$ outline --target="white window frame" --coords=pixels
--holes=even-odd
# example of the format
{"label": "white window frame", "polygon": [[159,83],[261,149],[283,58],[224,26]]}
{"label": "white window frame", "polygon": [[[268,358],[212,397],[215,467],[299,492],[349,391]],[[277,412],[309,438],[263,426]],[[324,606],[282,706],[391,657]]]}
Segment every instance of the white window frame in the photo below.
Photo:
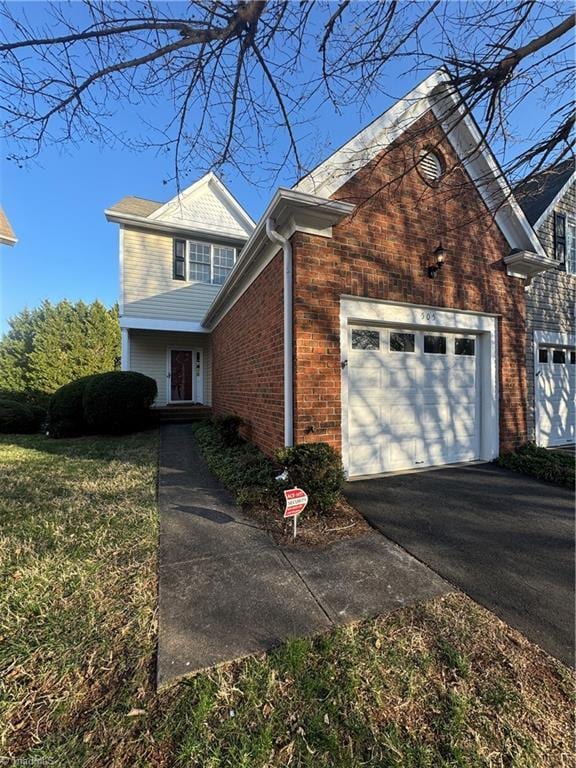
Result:
{"label": "white window frame", "polygon": [[[216,285],[221,287],[226,283],[220,283],[214,282],[214,248],[224,248],[232,250],[234,252],[232,270],[236,263],[238,254],[238,249],[234,246],[221,243],[214,243],[200,240],[186,239],[186,282],[193,283],[197,283],[207,285]],[[195,244],[210,247],[210,282],[190,278],[190,244]]]}

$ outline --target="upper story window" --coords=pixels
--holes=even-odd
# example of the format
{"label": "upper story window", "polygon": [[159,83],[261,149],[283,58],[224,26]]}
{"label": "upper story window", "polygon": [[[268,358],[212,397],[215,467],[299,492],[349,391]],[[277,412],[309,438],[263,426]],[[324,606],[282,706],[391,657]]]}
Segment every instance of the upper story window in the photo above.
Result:
{"label": "upper story window", "polygon": [[576,221],[559,212],[554,212],[554,259],[564,266],[565,270],[570,273],[576,274]]}
{"label": "upper story window", "polygon": [[567,219],[566,224],[566,271],[572,274],[576,274],[576,220]]}
{"label": "upper story window", "polygon": [[237,253],[234,247],[218,245],[199,241],[174,240],[174,256],[173,279],[219,285],[223,285],[235,264]]}

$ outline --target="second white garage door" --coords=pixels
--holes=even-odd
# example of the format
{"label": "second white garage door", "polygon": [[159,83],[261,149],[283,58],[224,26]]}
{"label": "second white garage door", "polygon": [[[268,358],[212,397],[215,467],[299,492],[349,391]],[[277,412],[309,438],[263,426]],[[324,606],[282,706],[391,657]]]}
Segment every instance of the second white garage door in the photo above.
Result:
{"label": "second white garage door", "polygon": [[467,334],[363,326],[349,328],[348,397],[349,475],[355,476],[474,460],[479,457],[478,337]]}

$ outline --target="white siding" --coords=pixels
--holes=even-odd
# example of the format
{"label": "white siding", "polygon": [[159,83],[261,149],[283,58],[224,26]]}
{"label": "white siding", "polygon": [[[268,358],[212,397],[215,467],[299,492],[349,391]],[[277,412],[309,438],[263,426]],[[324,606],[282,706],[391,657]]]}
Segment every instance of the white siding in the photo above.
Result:
{"label": "white siding", "polygon": [[167,350],[171,348],[189,348],[202,349],[204,353],[203,368],[204,405],[211,405],[211,384],[212,366],[211,361],[210,338],[209,334],[130,330],[130,370],[137,371],[155,379],[158,386],[158,395],[155,405],[165,405],[167,401]]}
{"label": "white siding", "polygon": [[220,289],[220,286],[201,283],[190,283],[173,279],[173,237],[170,235],[125,227],[123,237],[123,291],[122,296],[123,316],[192,321],[201,321]]}

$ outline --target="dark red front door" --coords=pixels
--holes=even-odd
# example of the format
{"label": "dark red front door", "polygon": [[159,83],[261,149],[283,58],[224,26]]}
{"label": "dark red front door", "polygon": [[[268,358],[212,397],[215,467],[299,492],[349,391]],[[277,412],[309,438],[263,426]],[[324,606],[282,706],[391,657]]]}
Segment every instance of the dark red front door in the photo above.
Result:
{"label": "dark red front door", "polygon": [[189,350],[171,350],[170,380],[171,384],[171,401],[189,401],[193,400],[192,370],[193,370],[193,352]]}

